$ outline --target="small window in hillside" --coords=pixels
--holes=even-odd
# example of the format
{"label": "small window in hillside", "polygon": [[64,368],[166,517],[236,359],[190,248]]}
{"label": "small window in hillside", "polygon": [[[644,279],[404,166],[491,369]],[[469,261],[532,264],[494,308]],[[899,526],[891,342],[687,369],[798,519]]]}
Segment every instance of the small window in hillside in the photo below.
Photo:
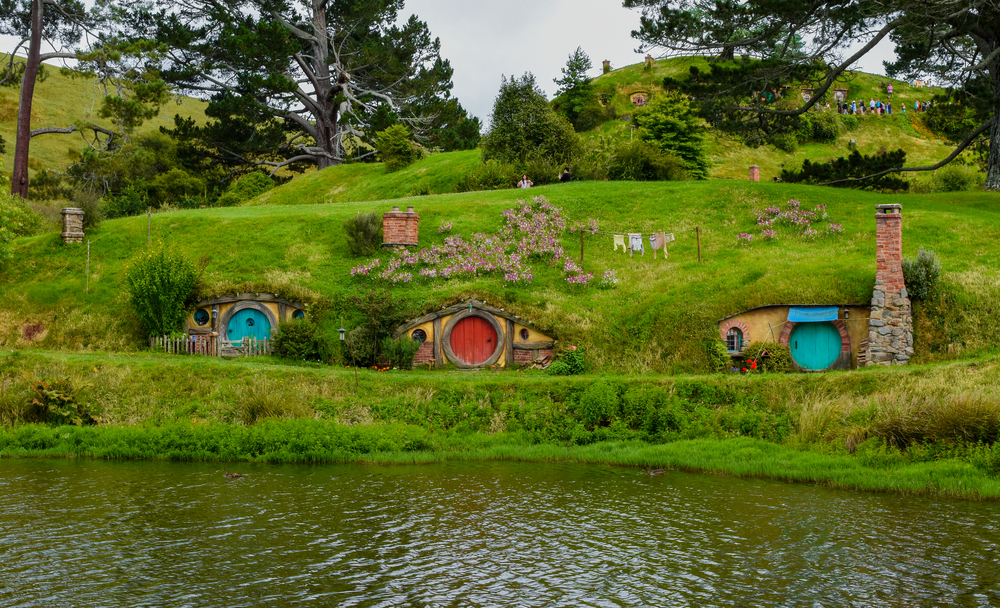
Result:
{"label": "small window in hillside", "polygon": [[194,315],[194,322],[199,326],[203,326],[207,325],[210,320],[210,313],[205,309],[198,309]]}
{"label": "small window in hillside", "polygon": [[730,352],[740,352],[742,349],[743,336],[741,331],[735,327],[729,329],[726,336],[727,350]]}
{"label": "small window in hillside", "polygon": [[528,340],[530,333],[528,329],[524,328],[522,328],[519,333],[522,340]]}
{"label": "small window in hillside", "polygon": [[421,329],[417,329],[412,332],[411,337],[414,341],[420,344],[424,343],[428,339],[425,331]]}
{"label": "small window in hillside", "polygon": [[304,311],[300,310],[296,310],[292,315],[293,319],[301,319],[305,318],[305,314]]}

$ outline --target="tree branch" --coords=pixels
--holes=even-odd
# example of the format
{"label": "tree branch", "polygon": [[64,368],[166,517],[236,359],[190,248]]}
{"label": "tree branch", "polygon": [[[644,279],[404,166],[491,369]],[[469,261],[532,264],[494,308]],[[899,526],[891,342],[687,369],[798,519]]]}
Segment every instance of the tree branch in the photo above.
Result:
{"label": "tree branch", "polygon": [[34,137],[40,135],[54,133],[58,133],[65,134],[72,133],[78,130],[78,129],[75,125],[67,128],[50,127],[35,129],[30,131],[30,137]]}

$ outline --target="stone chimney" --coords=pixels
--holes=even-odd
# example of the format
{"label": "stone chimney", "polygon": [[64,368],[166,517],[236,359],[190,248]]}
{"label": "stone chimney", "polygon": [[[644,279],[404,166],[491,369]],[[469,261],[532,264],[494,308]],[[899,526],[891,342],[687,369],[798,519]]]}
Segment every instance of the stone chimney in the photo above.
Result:
{"label": "stone chimney", "polygon": [[79,244],[83,242],[85,235],[83,228],[84,211],[79,208],[65,208],[61,210],[62,216],[62,231],[61,236],[65,243],[70,244]]}
{"label": "stone chimney", "polygon": [[409,206],[406,212],[401,212],[398,206],[394,206],[391,211],[383,214],[383,247],[415,246],[418,244],[419,222],[420,217],[414,210],[414,206]]}
{"label": "stone chimney", "polygon": [[603,63],[603,74],[607,74],[611,71],[610,66],[610,61],[608,60],[604,60]]}
{"label": "stone chimney", "polygon": [[760,167],[756,165],[751,165],[749,168],[749,180],[755,182],[759,182],[760,178]]}
{"label": "stone chimney", "polygon": [[905,287],[902,269],[902,220],[900,203],[876,205],[876,277],[871,306],[866,365],[905,365],[913,354],[913,338],[911,304]]}

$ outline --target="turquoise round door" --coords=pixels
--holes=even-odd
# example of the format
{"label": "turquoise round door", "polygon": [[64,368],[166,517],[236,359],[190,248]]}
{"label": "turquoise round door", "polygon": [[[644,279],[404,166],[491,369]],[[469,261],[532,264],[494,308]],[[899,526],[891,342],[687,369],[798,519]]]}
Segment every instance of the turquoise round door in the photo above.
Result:
{"label": "turquoise round door", "polygon": [[230,318],[227,328],[227,339],[234,341],[242,340],[245,337],[252,337],[258,339],[269,339],[271,336],[271,326],[265,314],[259,310],[253,309],[244,309],[237,312]]}
{"label": "turquoise round door", "polygon": [[830,322],[808,322],[797,324],[790,334],[789,345],[793,359],[803,368],[809,370],[822,370],[826,369],[837,360],[841,352],[842,342],[840,334],[836,327]]}

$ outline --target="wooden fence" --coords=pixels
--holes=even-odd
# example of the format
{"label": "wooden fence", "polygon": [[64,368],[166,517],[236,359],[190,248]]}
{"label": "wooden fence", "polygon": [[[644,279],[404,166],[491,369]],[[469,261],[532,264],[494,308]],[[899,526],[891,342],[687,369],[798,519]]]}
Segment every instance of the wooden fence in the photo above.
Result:
{"label": "wooden fence", "polygon": [[230,357],[252,357],[267,356],[272,354],[272,347],[269,339],[244,338],[239,341],[232,341],[211,336],[190,336],[184,337],[154,336],[149,338],[149,346],[152,351],[178,355],[196,355]]}

